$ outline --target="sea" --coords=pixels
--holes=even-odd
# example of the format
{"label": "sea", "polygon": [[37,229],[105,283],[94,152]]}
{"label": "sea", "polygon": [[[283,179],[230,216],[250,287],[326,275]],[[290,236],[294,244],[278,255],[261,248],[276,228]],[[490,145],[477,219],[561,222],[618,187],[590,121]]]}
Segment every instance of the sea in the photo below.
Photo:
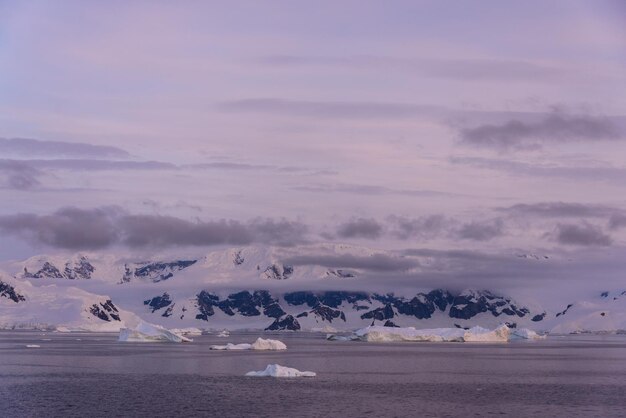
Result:
{"label": "sea", "polygon": [[[272,333],[235,332],[227,339],[212,334],[196,336],[192,343],[140,343],[118,342],[115,334],[37,332],[33,331],[0,331],[0,417],[20,417],[403,417],[626,417],[626,335],[585,335],[549,336],[546,340],[502,343],[370,343],[355,341],[326,341],[324,333]],[[253,342],[258,336],[282,340],[289,350],[277,352],[208,350],[211,344]],[[270,363],[318,373],[315,378],[244,377],[245,372],[263,370]]]}

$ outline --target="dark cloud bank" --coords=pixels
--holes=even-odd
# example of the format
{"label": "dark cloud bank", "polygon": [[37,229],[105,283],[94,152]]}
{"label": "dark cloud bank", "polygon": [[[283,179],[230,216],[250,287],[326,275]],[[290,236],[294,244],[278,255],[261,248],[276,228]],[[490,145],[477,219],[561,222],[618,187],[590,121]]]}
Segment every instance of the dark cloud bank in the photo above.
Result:
{"label": "dark cloud bank", "polygon": [[116,206],[92,209],[63,208],[50,215],[20,214],[0,216],[0,231],[21,237],[32,243],[67,249],[100,249],[119,244],[134,248],[177,246],[242,245],[258,242],[280,245],[286,245],[303,242],[308,228],[301,223],[282,219],[277,220],[257,218],[247,222],[223,220],[205,222],[199,221],[194,222],[170,216],[150,215],[131,215]]}
{"label": "dark cloud bank", "polygon": [[501,151],[516,150],[531,150],[541,148],[544,143],[564,143],[580,141],[595,142],[601,140],[616,140],[622,138],[624,133],[609,118],[586,115],[566,115],[558,112],[554,112],[537,121],[510,120],[502,125],[486,124],[460,130],[461,142],[467,145],[496,149]]}
{"label": "dark cloud bank", "polygon": [[44,141],[35,139],[21,138],[0,138],[0,155],[8,155],[28,157],[48,157],[93,158],[105,158],[122,159],[129,158],[130,154],[126,151],[117,147],[109,146],[94,145],[85,143],[56,141]]}

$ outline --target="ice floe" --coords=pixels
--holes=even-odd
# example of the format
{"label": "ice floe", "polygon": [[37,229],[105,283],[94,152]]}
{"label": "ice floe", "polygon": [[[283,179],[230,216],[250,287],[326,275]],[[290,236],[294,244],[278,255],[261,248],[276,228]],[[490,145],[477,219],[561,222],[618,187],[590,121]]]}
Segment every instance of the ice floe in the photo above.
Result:
{"label": "ice floe", "polygon": [[317,373],[309,371],[300,371],[296,369],[283,366],[276,364],[269,364],[265,370],[259,371],[252,371],[245,374],[245,376],[260,377],[315,377]]}
{"label": "ice floe", "polygon": [[412,327],[400,328],[377,326],[371,326],[356,331],[354,336],[363,341],[374,342],[401,342],[405,341],[418,342],[507,342],[513,339],[538,339],[543,337],[537,334],[533,331],[525,329],[516,329],[512,330],[504,324],[494,329],[488,329],[477,326],[467,330],[459,328],[416,329]]}
{"label": "ice floe", "polygon": [[135,328],[124,328],[120,329],[119,337],[119,341],[128,342],[156,342],[165,341],[181,343],[182,342],[191,342],[191,339],[176,333],[158,325],[151,324],[144,322],[140,322]]}
{"label": "ice floe", "polygon": [[360,340],[360,338],[359,337],[355,335],[345,336],[333,334],[327,334],[326,336],[326,340],[333,341],[349,341]]}
{"label": "ice floe", "polygon": [[228,337],[230,336],[230,332],[227,330],[222,330],[215,336],[220,337]]}
{"label": "ice floe", "polygon": [[268,351],[286,350],[287,346],[282,342],[278,340],[258,338],[255,342],[251,344],[247,343],[235,344],[229,343],[225,345],[213,345],[209,347],[212,350],[270,350]]}
{"label": "ice floe", "polygon": [[39,348],[42,346],[34,344],[30,344],[25,346],[27,347],[25,348]]}

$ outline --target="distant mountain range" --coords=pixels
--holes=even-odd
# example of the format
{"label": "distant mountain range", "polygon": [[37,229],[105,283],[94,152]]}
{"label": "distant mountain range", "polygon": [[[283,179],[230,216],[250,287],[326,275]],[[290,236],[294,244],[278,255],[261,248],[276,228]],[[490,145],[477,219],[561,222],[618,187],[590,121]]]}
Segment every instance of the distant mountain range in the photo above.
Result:
{"label": "distant mountain range", "polygon": [[[37,256],[21,262],[4,263],[0,276],[0,328],[58,328],[113,331],[142,319],[172,328],[193,327],[212,329],[323,330],[350,330],[369,325],[412,326],[417,328],[491,326],[506,322],[510,327],[521,326],[537,330],[563,333],[586,331],[618,331],[626,329],[626,291],[599,291],[583,301],[572,301],[564,306],[537,307],[536,302],[530,307],[498,292],[482,289],[451,290],[446,288],[379,292],[358,290],[362,269],[347,266],[325,267],[316,263],[294,265],[288,261],[298,255],[342,256],[335,259],[381,257],[412,268],[406,257],[359,247],[330,244],[289,250],[259,247],[236,248],[214,251],[200,257],[161,257],[149,260],[139,260],[107,254],[77,254],[70,256]],[[532,260],[549,260],[548,256],[516,254],[510,256]]]}

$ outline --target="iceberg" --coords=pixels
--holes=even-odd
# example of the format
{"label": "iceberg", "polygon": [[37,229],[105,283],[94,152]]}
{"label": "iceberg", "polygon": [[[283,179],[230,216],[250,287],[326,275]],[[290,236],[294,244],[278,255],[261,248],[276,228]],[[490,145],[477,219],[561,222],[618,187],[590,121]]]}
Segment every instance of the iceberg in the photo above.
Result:
{"label": "iceberg", "polygon": [[127,342],[158,342],[165,341],[181,343],[182,342],[191,342],[191,339],[173,332],[165,328],[158,325],[150,324],[145,322],[141,322],[134,328],[121,328],[118,341]]}
{"label": "iceberg", "polygon": [[545,339],[547,335],[542,335],[538,334],[534,331],[527,329],[514,329],[513,331],[512,329],[511,339],[530,339],[528,340]]}
{"label": "iceberg", "polygon": [[25,346],[27,347],[25,348],[39,348],[42,346],[34,344],[29,344]]}
{"label": "iceberg", "polygon": [[333,334],[327,334],[326,336],[326,340],[331,341],[351,341],[360,340],[360,339],[357,335],[344,336]]}
{"label": "iceberg", "polygon": [[247,343],[235,344],[229,343],[225,345],[213,345],[209,347],[212,350],[267,350],[271,351],[286,350],[287,346],[281,341],[277,340],[258,338],[255,342],[251,344]]}
{"label": "iceberg", "polygon": [[[370,326],[356,331],[352,338],[370,342],[403,342],[407,341],[412,342],[507,342],[513,339],[539,339],[543,337],[530,330],[524,329],[520,329],[512,330],[504,324],[492,330],[477,326],[467,330],[458,328],[416,329],[412,327],[402,328],[398,328],[378,326]],[[328,335],[327,339],[332,340],[345,340],[342,338],[334,338]]]}
{"label": "iceberg", "polygon": [[170,331],[176,334],[185,336],[190,335],[197,336],[202,335],[202,330],[198,328],[194,327],[189,327],[185,328],[178,328],[170,329]]}
{"label": "iceberg", "polygon": [[260,377],[315,377],[317,373],[309,371],[300,371],[296,369],[278,365],[279,364],[269,364],[265,370],[259,371],[252,371],[245,374],[245,376]]}
{"label": "iceberg", "polygon": [[230,336],[230,332],[227,330],[221,330],[217,335],[217,337],[228,337]]}

